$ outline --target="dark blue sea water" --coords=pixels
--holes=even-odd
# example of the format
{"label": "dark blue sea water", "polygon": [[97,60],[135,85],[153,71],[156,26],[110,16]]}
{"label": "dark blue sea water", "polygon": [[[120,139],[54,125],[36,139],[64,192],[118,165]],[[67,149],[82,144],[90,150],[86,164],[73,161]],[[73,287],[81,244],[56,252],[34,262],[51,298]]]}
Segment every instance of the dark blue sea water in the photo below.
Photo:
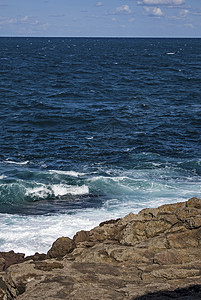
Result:
{"label": "dark blue sea water", "polygon": [[12,249],[30,254],[36,251],[46,251],[57,237],[62,235],[71,236],[78,230],[91,228],[106,219],[120,217],[130,212],[136,212],[145,207],[153,207],[165,203],[184,201],[194,196],[200,197],[201,191],[201,39],[188,39],[64,38],[0,38],[0,229],[0,250],[8,250]]}

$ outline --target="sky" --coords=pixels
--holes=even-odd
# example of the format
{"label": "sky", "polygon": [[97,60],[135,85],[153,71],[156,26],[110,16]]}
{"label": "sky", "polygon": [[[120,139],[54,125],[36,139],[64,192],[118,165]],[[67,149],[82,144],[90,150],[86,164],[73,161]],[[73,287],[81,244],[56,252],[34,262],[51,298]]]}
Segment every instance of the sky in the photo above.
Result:
{"label": "sky", "polygon": [[99,1],[93,0],[0,0],[0,36],[11,36],[66,37],[201,37],[201,0],[103,0]]}

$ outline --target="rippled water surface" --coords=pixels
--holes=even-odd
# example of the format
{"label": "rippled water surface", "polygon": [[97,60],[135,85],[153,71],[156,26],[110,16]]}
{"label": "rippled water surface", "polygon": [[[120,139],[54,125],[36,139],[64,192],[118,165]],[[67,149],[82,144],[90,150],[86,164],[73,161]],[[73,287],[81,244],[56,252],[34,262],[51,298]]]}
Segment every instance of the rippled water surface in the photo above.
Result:
{"label": "rippled water surface", "polygon": [[201,150],[201,39],[162,39],[56,38],[0,38],[0,229],[0,250],[11,250],[22,251],[28,254],[38,251],[46,251],[57,237],[62,235],[71,236],[78,230],[91,228],[107,218],[120,217],[130,212],[136,212],[145,207],[153,207],[165,203],[184,201],[193,196],[201,196]]}

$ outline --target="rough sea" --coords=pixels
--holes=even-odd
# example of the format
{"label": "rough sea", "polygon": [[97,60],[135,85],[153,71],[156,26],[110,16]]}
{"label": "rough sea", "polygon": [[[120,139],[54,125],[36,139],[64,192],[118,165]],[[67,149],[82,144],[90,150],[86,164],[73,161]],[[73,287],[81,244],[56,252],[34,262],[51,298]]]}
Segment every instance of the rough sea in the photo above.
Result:
{"label": "rough sea", "polygon": [[146,207],[155,207],[162,204],[185,201],[194,196],[201,197],[201,39],[101,38],[0,38],[0,251],[14,250],[28,254],[47,251],[55,239],[61,236],[72,236],[80,229],[90,229],[106,219],[121,217],[131,212],[135,213]]}

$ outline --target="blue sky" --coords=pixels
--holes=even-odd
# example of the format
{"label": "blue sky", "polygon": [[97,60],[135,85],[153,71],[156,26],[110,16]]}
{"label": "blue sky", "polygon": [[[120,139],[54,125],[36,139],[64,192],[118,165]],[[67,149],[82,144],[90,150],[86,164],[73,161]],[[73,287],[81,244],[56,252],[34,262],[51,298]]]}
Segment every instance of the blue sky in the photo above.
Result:
{"label": "blue sky", "polygon": [[0,36],[52,36],[71,37],[76,36],[107,37],[127,37],[155,37],[159,36],[164,37],[201,37],[201,0],[103,0],[99,1],[91,0],[0,0]]}

